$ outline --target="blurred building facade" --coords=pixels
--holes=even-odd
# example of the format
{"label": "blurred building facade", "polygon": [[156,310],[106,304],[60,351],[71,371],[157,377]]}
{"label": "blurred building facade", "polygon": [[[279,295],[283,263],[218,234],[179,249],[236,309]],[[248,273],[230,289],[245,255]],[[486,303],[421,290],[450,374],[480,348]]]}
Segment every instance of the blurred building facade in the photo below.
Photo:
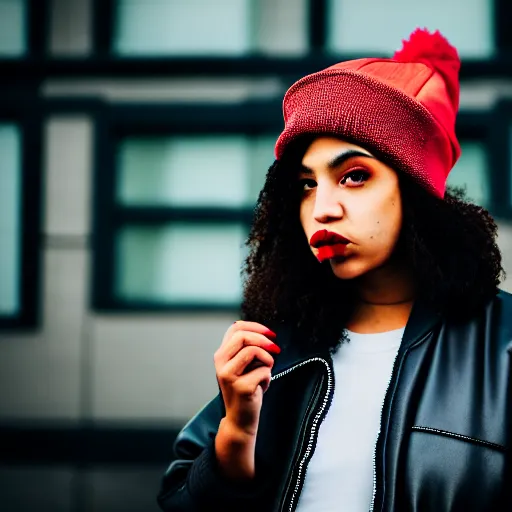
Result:
{"label": "blurred building facade", "polygon": [[[512,6],[507,0],[405,1],[337,0],[0,0],[0,317],[0,508],[9,512],[32,510],[67,512],[157,510],[155,498],[161,476],[171,458],[171,445],[178,428],[217,392],[212,358],[226,328],[237,318],[241,291],[240,266],[246,251],[243,245],[257,195],[273,157],[273,143],[282,126],[281,101],[286,88],[298,78],[344,59],[391,54],[417,25],[440,30],[459,48],[462,57],[460,114],[457,129],[464,152],[448,183],[465,186],[470,197],[496,215],[506,271],[512,272]],[[512,280],[506,280],[502,288],[512,290]]]}

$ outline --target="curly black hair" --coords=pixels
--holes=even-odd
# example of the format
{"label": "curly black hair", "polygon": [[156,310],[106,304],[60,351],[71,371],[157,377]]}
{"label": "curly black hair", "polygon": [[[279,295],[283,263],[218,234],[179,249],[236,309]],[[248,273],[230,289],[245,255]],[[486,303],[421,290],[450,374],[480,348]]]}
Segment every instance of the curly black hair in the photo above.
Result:
{"label": "curly black hair", "polygon": [[[242,314],[245,319],[273,325],[285,322],[300,330],[302,339],[309,344],[328,344],[333,351],[340,341],[340,334],[352,311],[353,303],[351,289],[353,282],[335,277],[328,263],[319,264],[311,252],[299,219],[300,196],[296,176],[299,164],[308,142],[303,140],[270,167],[256,206],[252,227],[247,242],[249,253],[243,269],[244,287]],[[458,321],[472,316],[497,294],[499,284],[504,275],[500,251],[496,242],[497,225],[487,210],[466,200],[464,190],[450,188],[443,199],[434,196],[406,175],[398,171],[403,205],[403,225],[397,248],[412,270],[418,296],[441,314]]]}

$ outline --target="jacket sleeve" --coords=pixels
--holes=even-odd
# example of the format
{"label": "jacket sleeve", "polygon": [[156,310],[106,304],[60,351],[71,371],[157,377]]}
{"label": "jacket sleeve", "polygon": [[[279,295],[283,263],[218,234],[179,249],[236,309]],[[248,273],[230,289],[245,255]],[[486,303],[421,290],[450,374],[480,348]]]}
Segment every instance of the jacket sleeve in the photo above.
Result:
{"label": "jacket sleeve", "polygon": [[504,483],[505,495],[505,510],[512,510],[512,347],[508,347],[508,358],[509,362],[508,367],[508,382],[507,405],[508,410],[506,431],[508,435],[507,440],[507,448],[505,454],[505,479]]}
{"label": "jacket sleeve", "polygon": [[221,396],[219,395],[207,405],[181,430],[174,444],[174,460],[164,475],[157,498],[158,504],[163,511],[184,512],[205,512],[217,510],[229,511],[242,510],[246,511],[259,510],[265,486],[258,478],[248,484],[240,484],[229,481],[220,472],[215,458],[214,441],[220,421],[224,415],[224,408]]}

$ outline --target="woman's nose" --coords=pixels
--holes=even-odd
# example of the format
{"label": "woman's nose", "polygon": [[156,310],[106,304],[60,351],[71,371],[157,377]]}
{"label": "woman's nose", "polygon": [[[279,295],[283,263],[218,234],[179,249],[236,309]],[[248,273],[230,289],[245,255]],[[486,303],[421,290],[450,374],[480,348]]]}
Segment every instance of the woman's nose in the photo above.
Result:
{"label": "woman's nose", "polygon": [[339,219],[343,216],[343,208],[334,187],[317,185],[317,187],[313,215],[314,219],[318,222],[327,222]]}

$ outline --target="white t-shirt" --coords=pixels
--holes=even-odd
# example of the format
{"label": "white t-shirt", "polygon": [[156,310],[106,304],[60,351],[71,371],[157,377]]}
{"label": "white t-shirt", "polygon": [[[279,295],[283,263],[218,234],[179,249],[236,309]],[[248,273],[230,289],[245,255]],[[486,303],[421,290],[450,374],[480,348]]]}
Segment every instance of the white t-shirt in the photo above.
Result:
{"label": "white t-shirt", "polygon": [[373,457],[379,428],[382,406],[392,371],[393,364],[401,342],[405,328],[387,332],[374,334],[360,334],[348,331],[349,342],[342,344],[333,357],[335,385],[333,400],[326,416],[320,427],[316,448],[308,466],[303,487],[297,507],[297,512],[368,512],[373,492]]}

